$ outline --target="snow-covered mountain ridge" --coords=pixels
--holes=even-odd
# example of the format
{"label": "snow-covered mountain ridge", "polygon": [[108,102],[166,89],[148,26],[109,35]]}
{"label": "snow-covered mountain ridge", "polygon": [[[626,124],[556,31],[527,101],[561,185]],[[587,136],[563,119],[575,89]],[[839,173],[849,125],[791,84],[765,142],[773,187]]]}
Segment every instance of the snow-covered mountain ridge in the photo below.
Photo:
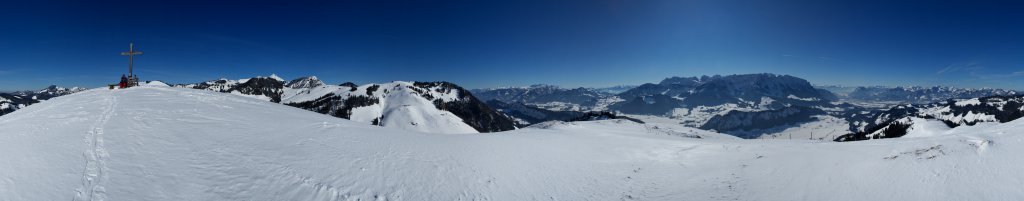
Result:
{"label": "snow-covered mountain ridge", "polygon": [[[827,91],[816,89],[810,83],[803,79],[787,75],[765,74],[743,74],[739,75],[690,77],[669,77],[656,84],[649,83],[617,95],[627,101],[618,103],[608,108],[625,112],[642,111],[641,113],[668,114],[675,108],[692,108],[700,106],[717,106],[725,104],[731,104],[757,106],[765,98],[772,99],[776,105],[770,106],[773,110],[781,108],[785,105],[814,106],[827,105],[835,99],[834,95]],[[669,102],[655,108],[652,102]]]}
{"label": "snow-covered mountain ridge", "polygon": [[180,84],[175,87],[207,90],[240,95],[287,105],[368,124],[407,129],[416,131],[446,133],[469,133],[502,131],[515,129],[515,124],[511,119],[495,111],[474,97],[466,90],[456,85],[445,82],[409,82],[397,81],[389,83],[357,85],[349,83],[338,85],[328,85],[314,76],[295,79],[286,83],[282,78],[273,75],[268,77],[260,77],[238,80],[223,79],[194,84]]}
{"label": "snow-covered mountain ridge", "polygon": [[[470,135],[431,134],[377,126],[312,113],[296,108],[230,94],[188,89],[145,86],[121,90],[92,90],[56,98],[0,118],[0,154],[0,196],[0,200],[1015,200],[1024,199],[1018,185],[1024,176],[1018,173],[1024,158],[1018,156],[1024,149],[1024,122],[1018,121],[980,127],[961,127],[938,136],[845,143],[824,143],[813,141],[740,140],[670,124],[654,126],[615,120],[550,124],[507,132]],[[704,135],[709,137],[693,138],[682,135]]]}
{"label": "snow-covered mountain ridge", "polygon": [[10,113],[16,110],[24,108],[30,105],[56,97],[70,94],[86,90],[83,88],[78,87],[68,88],[61,87],[54,85],[52,85],[43,89],[34,91],[20,91],[8,93],[0,93],[0,116]]}
{"label": "snow-covered mountain ridge", "polygon": [[[1016,120],[1024,116],[1024,95],[1014,96],[994,96],[978,98],[951,100],[928,104],[911,104],[899,105],[887,110],[875,113],[869,113],[852,117],[857,121],[851,121],[852,125],[856,127],[856,133],[841,136],[837,141],[849,141],[901,137],[907,134],[909,129],[923,120],[934,120],[942,123],[942,127],[948,129],[963,126],[972,126],[983,122],[1004,123]],[[916,121],[912,119],[921,119]]]}

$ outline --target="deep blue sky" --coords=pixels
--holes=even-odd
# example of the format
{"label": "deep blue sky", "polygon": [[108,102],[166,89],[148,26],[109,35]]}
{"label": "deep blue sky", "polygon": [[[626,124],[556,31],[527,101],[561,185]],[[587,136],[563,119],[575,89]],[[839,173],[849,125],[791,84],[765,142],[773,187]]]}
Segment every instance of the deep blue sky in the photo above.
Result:
{"label": "deep blue sky", "polygon": [[565,86],[602,86],[656,82],[665,77],[765,72],[800,76],[816,84],[867,85],[942,85],[1023,89],[1024,79],[1024,4],[1007,1],[822,1],[676,0],[660,1],[626,0],[400,1],[368,0],[289,3],[136,1],[0,2],[0,90],[35,89],[51,84],[97,87],[114,81],[125,71],[127,58],[119,55],[132,40],[144,54],[136,60],[137,71],[145,80],[156,79],[174,83],[196,82],[224,77],[241,78],[276,73],[285,79],[314,74],[331,83],[352,82],[361,83],[400,80],[446,80],[471,88],[547,83]]}

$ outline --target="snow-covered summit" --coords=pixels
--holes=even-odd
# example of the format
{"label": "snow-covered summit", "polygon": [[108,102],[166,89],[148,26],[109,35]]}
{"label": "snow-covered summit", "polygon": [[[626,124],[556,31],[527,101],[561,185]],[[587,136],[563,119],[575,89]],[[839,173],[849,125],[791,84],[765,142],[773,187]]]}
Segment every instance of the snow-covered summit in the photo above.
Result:
{"label": "snow-covered summit", "polygon": [[169,87],[170,85],[162,81],[147,81],[145,84],[145,86],[162,87]]}
{"label": "snow-covered summit", "polygon": [[1024,159],[1018,155],[1024,150],[1024,121],[980,127],[956,128],[938,136],[846,143],[823,143],[812,141],[761,141],[682,137],[678,134],[715,135],[704,131],[666,129],[617,120],[582,122],[488,134],[464,135],[429,134],[363,124],[251,98],[203,90],[144,86],[121,90],[92,90],[60,97],[0,118],[0,198],[4,200],[580,200],[1022,200],[1024,196],[1018,185],[1024,178],[1018,171]]}
{"label": "snow-covered summit", "polygon": [[271,74],[268,78],[269,78],[279,81],[283,81],[281,82],[285,81],[284,79],[275,74]]}

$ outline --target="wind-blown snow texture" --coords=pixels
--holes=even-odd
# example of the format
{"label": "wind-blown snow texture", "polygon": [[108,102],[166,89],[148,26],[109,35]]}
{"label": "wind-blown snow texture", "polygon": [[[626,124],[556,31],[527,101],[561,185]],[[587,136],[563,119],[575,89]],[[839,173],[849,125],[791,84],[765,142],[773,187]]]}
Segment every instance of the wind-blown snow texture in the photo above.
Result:
{"label": "wind-blown snow texture", "polygon": [[822,143],[810,141],[773,141],[683,137],[645,125],[619,120],[551,124],[507,132],[469,135],[430,134],[353,122],[265,101],[216,92],[188,89],[146,86],[120,90],[92,90],[61,97],[0,117],[0,200],[1022,200],[1024,175],[1018,173],[1024,158],[1017,156],[1024,150],[1023,121],[979,127],[960,127],[940,136],[841,143]]}

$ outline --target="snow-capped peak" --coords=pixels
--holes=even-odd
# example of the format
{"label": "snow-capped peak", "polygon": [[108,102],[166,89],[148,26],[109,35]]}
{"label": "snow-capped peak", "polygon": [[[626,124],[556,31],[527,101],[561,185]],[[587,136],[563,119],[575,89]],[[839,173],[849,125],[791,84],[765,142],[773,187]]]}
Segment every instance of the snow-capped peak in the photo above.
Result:
{"label": "snow-capped peak", "polygon": [[269,76],[269,78],[283,82],[285,81],[284,79],[275,74],[273,74]]}
{"label": "snow-capped peak", "polygon": [[309,77],[304,77],[296,79],[293,80],[288,82],[285,86],[289,88],[311,88],[325,85],[325,83],[320,80],[315,76],[307,76]]}
{"label": "snow-capped peak", "polygon": [[84,88],[78,87],[69,88],[61,87],[55,85],[51,85],[41,90],[33,92],[22,92],[22,94],[44,95],[53,96],[58,96],[65,95],[85,90]]}

